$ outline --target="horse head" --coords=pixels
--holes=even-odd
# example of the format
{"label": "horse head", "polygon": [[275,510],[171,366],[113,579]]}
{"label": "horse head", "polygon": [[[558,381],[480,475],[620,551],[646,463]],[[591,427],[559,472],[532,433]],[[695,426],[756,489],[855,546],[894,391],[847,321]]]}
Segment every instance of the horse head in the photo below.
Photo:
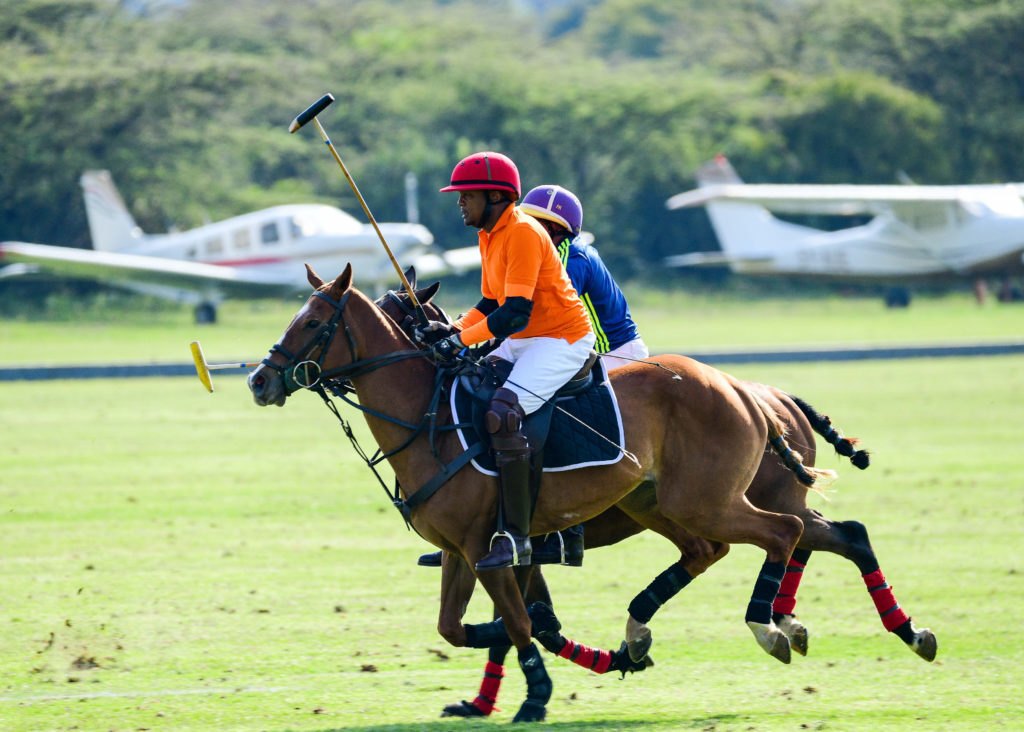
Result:
{"label": "horse head", "polygon": [[[322,383],[348,390],[355,388],[356,379],[389,365],[410,359],[421,362],[426,372],[434,373],[434,368],[397,323],[353,285],[351,264],[333,282],[326,282],[307,264],[307,277],[314,291],[258,368],[249,375],[248,384],[257,404],[283,406],[288,396],[302,388],[318,388]],[[427,293],[436,292],[436,288],[426,288]]]}
{"label": "horse head", "polygon": [[248,376],[248,385],[258,406],[272,405],[283,406],[288,396],[301,388],[314,386],[319,380],[323,371],[341,366],[345,357],[350,362],[356,358],[354,343],[347,324],[339,331],[339,323],[343,323],[344,313],[349,300],[358,290],[352,287],[352,269],[350,263],[333,282],[326,282],[306,263],[307,279],[315,291],[293,318],[282,336],[255,370]]}

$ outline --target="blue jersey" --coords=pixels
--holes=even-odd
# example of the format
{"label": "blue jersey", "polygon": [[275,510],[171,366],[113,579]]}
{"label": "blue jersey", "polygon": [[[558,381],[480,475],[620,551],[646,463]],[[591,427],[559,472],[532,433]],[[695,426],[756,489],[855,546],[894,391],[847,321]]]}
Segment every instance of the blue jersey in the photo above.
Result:
{"label": "blue jersey", "polygon": [[639,337],[638,329],[632,320],[626,300],[594,247],[584,243],[578,237],[572,240],[564,239],[557,247],[560,259],[586,309],[596,336],[595,350],[599,353],[606,353]]}

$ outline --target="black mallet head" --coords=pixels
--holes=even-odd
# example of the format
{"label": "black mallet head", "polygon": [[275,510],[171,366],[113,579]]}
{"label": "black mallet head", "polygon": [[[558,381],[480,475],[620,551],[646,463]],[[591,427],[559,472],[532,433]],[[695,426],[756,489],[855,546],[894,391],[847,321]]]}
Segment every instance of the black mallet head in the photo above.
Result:
{"label": "black mallet head", "polygon": [[333,94],[327,93],[298,115],[289,125],[289,132],[293,133],[309,122],[334,101]]}

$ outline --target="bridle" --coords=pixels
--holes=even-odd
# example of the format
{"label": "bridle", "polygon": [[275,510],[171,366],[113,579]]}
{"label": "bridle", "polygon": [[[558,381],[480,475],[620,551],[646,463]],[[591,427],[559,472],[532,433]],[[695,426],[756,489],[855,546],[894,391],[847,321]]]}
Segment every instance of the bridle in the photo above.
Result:
{"label": "bridle", "polygon": [[[343,392],[354,392],[351,379],[398,361],[427,355],[421,350],[401,350],[362,360],[357,359],[355,342],[344,314],[352,290],[347,290],[338,301],[318,289],[312,296],[321,298],[334,308],[332,316],[318,327],[312,338],[293,354],[279,342],[272,346],[268,356],[260,362],[280,374],[288,397],[300,389],[312,389],[326,383],[333,390],[337,389]],[[325,370],[322,364],[337,334],[339,323],[344,331],[351,358],[350,364]],[[286,359],[284,364],[275,363],[271,359],[276,352]],[[311,356],[318,347],[319,351],[315,361]]]}

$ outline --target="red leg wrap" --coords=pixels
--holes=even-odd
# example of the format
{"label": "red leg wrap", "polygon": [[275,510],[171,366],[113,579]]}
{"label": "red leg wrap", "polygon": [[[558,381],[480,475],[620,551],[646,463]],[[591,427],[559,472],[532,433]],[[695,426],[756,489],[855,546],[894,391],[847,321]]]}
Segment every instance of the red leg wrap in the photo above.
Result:
{"label": "red leg wrap", "polygon": [[610,651],[595,649],[568,639],[562,649],[557,655],[601,675],[608,671],[612,659]]}
{"label": "red leg wrap", "polygon": [[503,666],[488,661],[485,667],[484,676],[482,680],[479,693],[472,703],[486,715],[490,714],[498,708],[495,706],[498,693],[504,673]]}
{"label": "red leg wrap", "polygon": [[865,583],[886,630],[890,632],[909,620],[909,616],[898,605],[891,588],[887,583],[882,572],[879,568],[874,572],[862,576]]}
{"label": "red leg wrap", "polygon": [[793,559],[790,559],[778,593],[773,604],[773,613],[793,614],[795,609],[797,591],[802,578],[805,565]]}

